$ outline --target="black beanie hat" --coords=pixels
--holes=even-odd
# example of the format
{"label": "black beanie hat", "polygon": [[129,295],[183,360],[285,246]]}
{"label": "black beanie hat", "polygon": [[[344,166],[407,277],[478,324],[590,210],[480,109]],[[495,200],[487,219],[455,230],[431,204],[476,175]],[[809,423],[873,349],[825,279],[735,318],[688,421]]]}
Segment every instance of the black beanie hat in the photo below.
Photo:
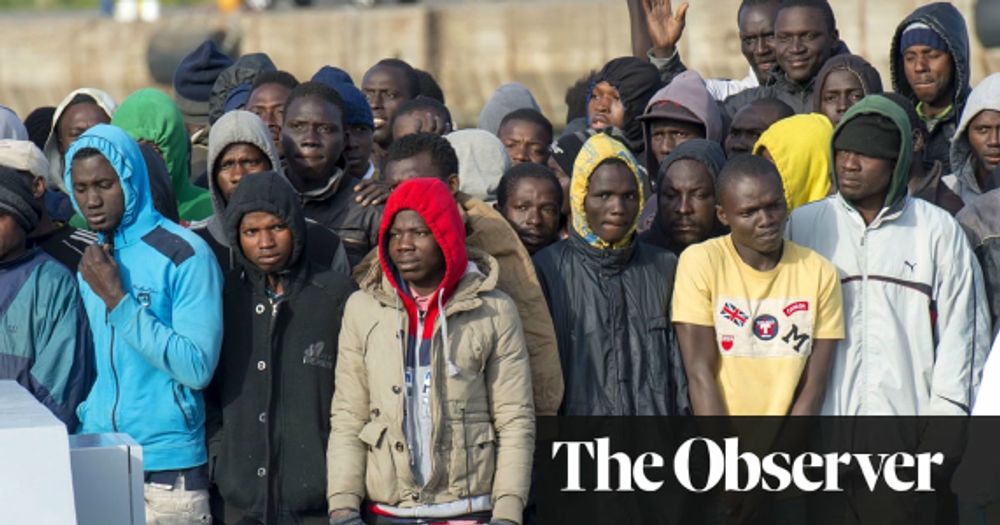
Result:
{"label": "black beanie hat", "polygon": [[41,214],[41,207],[34,197],[28,184],[18,172],[10,168],[0,166],[0,213],[10,214],[16,222],[28,233],[34,230]]}
{"label": "black beanie hat", "polygon": [[835,150],[846,150],[870,157],[891,160],[898,160],[901,143],[901,137],[899,129],[892,120],[884,116],[875,114],[863,114],[851,119],[842,125],[835,136],[833,146]]}
{"label": "black beanie hat", "polygon": [[233,60],[219,50],[214,41],[207,40],[185,57],[175,71],[172,82],[175,92],[175,100],[186,121],[201,124],[208,124],[209,101],[213,86],[218,76],[227,68],[233,64]]}

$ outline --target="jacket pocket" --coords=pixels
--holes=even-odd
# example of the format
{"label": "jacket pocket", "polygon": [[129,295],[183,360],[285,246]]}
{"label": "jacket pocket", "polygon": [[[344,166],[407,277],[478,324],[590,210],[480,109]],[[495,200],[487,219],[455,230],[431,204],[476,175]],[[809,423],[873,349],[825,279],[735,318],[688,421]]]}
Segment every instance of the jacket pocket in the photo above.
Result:
{"label": "jacket pocket", "polygon": [[358,434],[359,440],[366,445],[368,450],[366,462],[365,477],[366,491],[369,499],[380,502],[393,503],[397,500],[396,493],[397,476],[395,471],[393,453],[387,435],[388,426],[384,423],[372,421],[366,424]]}
{"label": "jacket pocket", "polygon": [[647,339],[644,349],[645,358],[643,362],[649,387],[654,391],[660,393],[664,392],[670,382],[670,369],[669,365],[670,347],[670,324],[667,316],[654,316],[647,319]]}
{"label": "jacket pocket", "polygon": [[492,422],[457,422],[453,427],[452,442],[449,465],[449,492],[461,498],[491,493],[496,466],[496,437]]}

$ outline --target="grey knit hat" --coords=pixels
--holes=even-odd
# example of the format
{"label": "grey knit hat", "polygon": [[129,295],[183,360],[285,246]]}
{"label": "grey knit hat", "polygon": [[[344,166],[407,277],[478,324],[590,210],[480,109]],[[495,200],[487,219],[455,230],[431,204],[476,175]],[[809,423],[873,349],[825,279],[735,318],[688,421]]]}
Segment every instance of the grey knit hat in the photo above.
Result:
{"label": "grey knit hat", "polygon": [[32,194],[31,190],[24,178],[15,170],[5,167],[0,167],[0,213],[10,214],[18,224],[24,229],[26,233],[34,230],[39,220],[41,212],[41,207]]}

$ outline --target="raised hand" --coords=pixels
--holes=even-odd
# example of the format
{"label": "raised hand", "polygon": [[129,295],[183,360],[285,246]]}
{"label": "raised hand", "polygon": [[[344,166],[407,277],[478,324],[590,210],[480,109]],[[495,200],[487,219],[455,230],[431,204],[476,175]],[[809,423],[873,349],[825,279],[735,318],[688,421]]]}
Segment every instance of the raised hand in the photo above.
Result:
{"label": "raised hand", "polygon": [[673,10],[671,0],[642,0],[641,3],[645,16],[648,31],[652,46],[654,56],[661,58],[669,58],[674,52],[676,44],[680,39],[684,31],[686,20],[686,14],[690,4],[686,2],[680,5],[676,11]]}

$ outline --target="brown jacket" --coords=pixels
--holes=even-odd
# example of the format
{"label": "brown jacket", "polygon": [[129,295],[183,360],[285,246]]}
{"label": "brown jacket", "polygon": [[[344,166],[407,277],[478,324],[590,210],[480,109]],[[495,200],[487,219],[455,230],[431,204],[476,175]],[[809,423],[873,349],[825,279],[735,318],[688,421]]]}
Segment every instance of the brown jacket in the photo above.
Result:
{"label": "brown jacket", "polygon": [[[535,409],[538,416],[556,415],[562,402],[564,383],[553,324],[531,257],[503,216],[487,204],[460,191],[456,196],[461,214],[466,225],[466,246],[488,253],[499,263],[500,275],[495,287],[513,299],[520,316],[530,361]],[[354,280],[360,284],[365,269],[377,259],[377,249],[373,249],[354,272]]]}
{"label": "brown jacket", "polygon": [[[347,302],[340,336],[335,392],[331,409],[331,431],[327,454],[329,509],[358,509],[363,499],[401,507],[445,503],[472,496],[491,493],[494,518],[520,523],[530,484],[535,425],[528,361],[517,311],[512,299],[494,289],[500,272],[494,258],[470,248],[469,257],[483,273],[466,272],[446,307],[449,348],[442,348],[441,322],[435,324],[431,355],[434,378],[432,385],[432,472],[424,488],[415,484],[404,430],[403,343],[399,336],[399,326],[406,326],[406,312],[390,282],[384,276],[377,258],[362,263],[361,291],[354,293]],[[446,359],[458,367],[454,374],[446,372]]]}

